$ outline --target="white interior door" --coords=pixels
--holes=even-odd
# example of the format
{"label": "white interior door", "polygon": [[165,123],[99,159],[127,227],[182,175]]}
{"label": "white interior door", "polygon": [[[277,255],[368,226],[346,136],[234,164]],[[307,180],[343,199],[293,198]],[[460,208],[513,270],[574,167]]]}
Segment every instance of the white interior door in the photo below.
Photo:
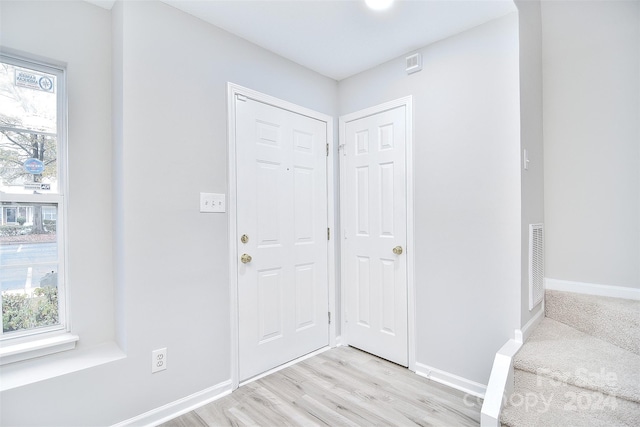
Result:
{"label": "white interior door", "polygon": [[243,381],[329,344],[328,310],[327,237],[327,126],[325,122],[244,97],[236,97],[236,155],[238,263],[237,279],[238,287],[239,380]]}
{"label": "white interior door", "polygon": [[341,159],[343,168],[341,210],[344,227],[343,242],[343,278],[342,285],[345,289],[346,307],[345,312],[348,344],[404,366],[408,366],[408,299],[406,249],[407,227],[406,132],[406,121],[407,109],[405,105],[343,122],[343,155]]}

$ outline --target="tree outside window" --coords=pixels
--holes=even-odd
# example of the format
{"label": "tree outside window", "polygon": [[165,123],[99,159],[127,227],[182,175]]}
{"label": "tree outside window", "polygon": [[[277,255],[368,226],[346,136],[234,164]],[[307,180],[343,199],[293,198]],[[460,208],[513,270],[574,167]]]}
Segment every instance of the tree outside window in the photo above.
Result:
{"label": "tree outside window", "polygon": [[64,217],[64,194],[60,179],[62,170],[59,155],[63,139],[63,71],[40,64],[28,62],[18,58],[2,55],[0,63],[0,206],[0,269],[0,286],[2,302],[2,340],[64,328],[65,312],[64,254],[64,241],[60,219]]}

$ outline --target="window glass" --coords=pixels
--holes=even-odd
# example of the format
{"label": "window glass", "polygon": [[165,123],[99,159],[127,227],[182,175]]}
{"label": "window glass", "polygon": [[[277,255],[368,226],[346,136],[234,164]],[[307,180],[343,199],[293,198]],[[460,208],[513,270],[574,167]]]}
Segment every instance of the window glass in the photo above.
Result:
{"label": "window glass", "polygon": [[61,166],[66,162],[59,156],[64,152],[61,128],[64,124],[62,95],[64,78],[62,70],[12,57],[0,55],[0,297],[2,304],[2,325],[0,339],[5,340],[66,328],[64,264],[64,237],[62,220],[65,209],[63,188],[60,184]]}
{"label": "window glass", "polygon": [[29,194],[34,192],[53,193],[58,192],[58,180],[57,159],[58,155],[57,130],[58,109],[57,88],[57,77],[54,75],[8,64],[3,62],[0,66],[0,192],[8,193]]}
{"label": "window glass", "polygon": [[[11,216],[6,213],[7,222],[0,225],[0,285],[2,292],[2,301],[3,333],[37,328],[59,324],[58,285],[58,246],[55,220],[45,219],[43,213],[57,210],[55,206],[38,204],[16,206],[3,201],[2,206],[3,213],[14,212],[24,212],[27,217],[17,217],[18,221],[10,222]],[[42,229],[40,233],[33,233],[36,228]]]}

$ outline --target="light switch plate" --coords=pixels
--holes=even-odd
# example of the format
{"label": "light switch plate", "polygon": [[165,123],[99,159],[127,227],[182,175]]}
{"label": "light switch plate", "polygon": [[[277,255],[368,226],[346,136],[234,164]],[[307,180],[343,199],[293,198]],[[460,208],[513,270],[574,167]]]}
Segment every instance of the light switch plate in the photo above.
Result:
{"label": "light switch plate", "polygon": [[225,194],[211,193],[200,193],[200,212],[211,212],[216,213],[225,212],[226,210]]}

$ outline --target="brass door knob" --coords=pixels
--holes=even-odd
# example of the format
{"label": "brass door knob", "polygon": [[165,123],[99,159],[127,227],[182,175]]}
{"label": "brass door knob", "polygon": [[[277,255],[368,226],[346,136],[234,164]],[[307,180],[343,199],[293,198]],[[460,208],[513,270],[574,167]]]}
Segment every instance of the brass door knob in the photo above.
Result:
{"label": "brass door knob", "polygon": [[241,259],[241,262],[246,264],[247,263],[251,262],[252,258],[251,256],[245,253],[245,254],[242,255],[240,259]]}
{"label": "brass door knob", "polygon": [[397,247],[393,248],[393,253],[397,255],[401,255],[403,252],[403,248],[400,246],[395,246]]}

